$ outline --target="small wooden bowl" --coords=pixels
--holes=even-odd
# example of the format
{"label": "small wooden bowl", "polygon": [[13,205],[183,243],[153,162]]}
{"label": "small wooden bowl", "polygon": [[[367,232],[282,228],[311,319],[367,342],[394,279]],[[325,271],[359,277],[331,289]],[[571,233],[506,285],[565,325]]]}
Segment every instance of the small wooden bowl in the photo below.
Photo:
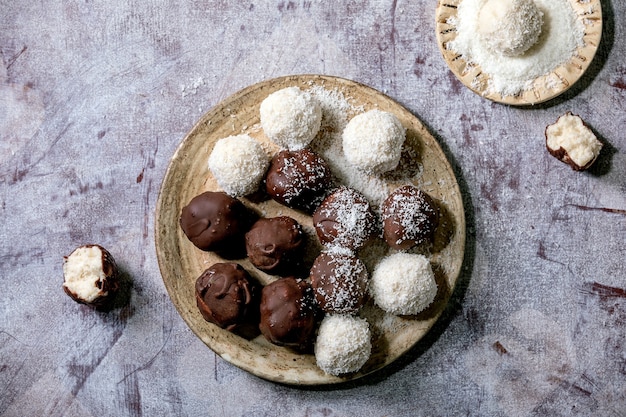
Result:
{"label": "small wooden bowl", "polygon": [[601,39],[602,29],[602,10],[600,0],[568,0],[584,28],[583,46],[578,48],[570,60],[559,66],[549,73],[536,78],[531,89],[523,91],[516,95],[502,95],[488,90],[489,75],[482,71],[479,65],[465,61],[463,57],[453,50],[448,49],[448,43],[456,38],[456,28],[448,19],[457,17],[458,6],[464,0],[438,0],[436,11],[436,33],[438,45],[445,61],[456,77],[468,88],[483,97],[496,102],[517,106],[538,104],[556,97],[569,89],[586,71],[594,57]]}

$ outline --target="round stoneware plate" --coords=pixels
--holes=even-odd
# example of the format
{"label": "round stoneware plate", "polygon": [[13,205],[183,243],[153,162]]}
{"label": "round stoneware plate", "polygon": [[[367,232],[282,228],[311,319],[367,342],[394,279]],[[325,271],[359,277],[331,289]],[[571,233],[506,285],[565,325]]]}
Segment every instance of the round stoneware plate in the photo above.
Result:
{"label": "round stoneware plate", "polygon": [[576,50],[571,59],[559,66],[549,73],[535,79],[532,84],[532,88],[523,91],[517,95],[507,95],[503,96],[496,92],[490,91],[488,87],[489,75],[483,72],[479,65],[465,61],[461,55],[448,48],[448,43],[456,38],[456,27],[451,23],[457,16],[458,5],[464,0],[438,0],[436,11],[436,32],[439,48],[448,66],[455,75],[463,84],[476,93],[490,100],[501,103],[521,106],[541,103],[556,97],[570,88],[586,71],[594,57],[601,39],[602,29],[602,10],[600,0],[568,0],[584,29],[583,45]]}
{"label": "round stoneware plate", "polygon": [[[156,246],[159,265],[166,288],[177,310],[195,334],[223,359],[261,378],[287,384],[309,385],[332,384],[358,378],[382,368],[401,356],[425,335],[443,311],[457,280],[463,259],[465,240],[465,221],[461,195],[452,169],[439,145],[414,115],[393,100],[373,89],[349,80],[317,75],[299,75],[270,80],[248,87],[223,101],[204,115],[187,135],[172,158],[161,188],[156,210]],[[434,244],[428,250],[438,286],[437,298],[426,310],[415,316],[397,317],[383,312],[369,301],[359,313],[369,321],[372,334],[372,356],[359,372],[338,377],[326,374],[318,368],[313,353],[301,353],[271,344],[260,335],[247,339],[231,333],[205,321],[197,310],[194,292],[195,279],[210,265],[224,260],[214,253],[201,251],[189,242],[179,227],[179,218],[182,208],[195,196],[205,191],[219,189],[207,166],[207,160],[217,140],[232,135],[246,133],[260,141],[269,154],[276,152],[275,146],[268,141],[260,127],[259,104],[272,92],[290,86],[296,86],[308,91],[320,100],[323,110],[322,127],[311,147],[325,157],[336,175],[367,195],[374,207],[398,184],[414,183],[433,197],[440,209],[441,223],[437,230]],[[342,162],[341,144],[337,142],[345,123],[356,114],[375,108],[394,113],[408,130],[399,169],[380,178],[362,176]],[[260,201],[243,198],[244,204],[266,217],[288,214],[300,222],[308,236],[305,262],[311,263],[320,251],[310,216],[287,208],[271,200]],[[391,251],[382,241],[376,240],[358,253],[369,268]],[[254,268],[247,259],[238,259],[239,263],[264,285],[277,279]]]}

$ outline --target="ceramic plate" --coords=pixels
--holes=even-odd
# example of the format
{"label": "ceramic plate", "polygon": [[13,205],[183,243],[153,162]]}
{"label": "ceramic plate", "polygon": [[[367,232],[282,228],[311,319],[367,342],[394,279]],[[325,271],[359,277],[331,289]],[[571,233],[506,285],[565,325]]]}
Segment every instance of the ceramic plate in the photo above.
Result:
{"label": "ceramic plate", "polygon": [[[313,385],[333,384],[362,377],[386,366],[406,352],[427,333],[442,312],[455,285],[462,265],[465,240],[465,221],[461,195],[452,169],[439,145],[414,115],[393,100],[373,89],[349,80],[319,75],[298,75],[269,80],[246,88],[223,101],[203,116],[184,139],[172,158],[163,181],[156,209],[155,228],[157,256],[163,280],[173,303],[182,317],[194,333],[223,359],[261,378],[286,384]],[[441,212],[441,224],[437,230],[435,242],[430,252],[438,287],[436,299],[428,309],[416,316],[398,317],[383,312],[370,302],[360,312],[369,321],[372,332],[373,351],[370,359],[358,373],[338,377],[326,374],[317,367],[313,354],[304,354],[270,344],[261,335],[248,340],[204,321],[196,307],[194,285],[197,277],[208,267],[223,260],[214,253],[200,251],[188,241],[178,225],[181,209],[195,196],[205,191],[218,189],[217,183],[208,170],[207,159],[217,140],[235,134],[246,133],[259,140],[270,154],[276,150],[264,135],[259,123],[259,105],[270,93],[289,86],[296,86],[325,98],[333,103],[344,103],[340,108],[323,104],[323,127],[313,143],[324,142],[326,149],[317,149],[320,153],[329,152],[334,144],[327,141],[337,137],[337,117],[347,120],[359,112],[376,108],[394,113],[408,130],[401,165],[403,169],[380,178],[356,178],[355,188],[367,183],[379,193],[391,190],[400,183],[412,182],[435,198]],[[244,198],[243,203],[265,216],[289,215],[297,219],[310,237],[307,249],[307,263],[312,261],[320,249],[315,237],[310,216],[289,209],[273,201],[254,202]],[[382,242],[374,242],[360,253],[372,262],[390,252]],[[262,283],[266,284],[277,278],[263,273],[253,267],[247,259],[236,260]]]}
{"label": "ceramic plate", "polygon": [[436,31],[439,48],[449,68],[462,83],[476,93],[492,101],[512,105],[528,105],[541,103],[556,97],[569,89],[586,71],[594,57],[601,39],[602,27],[602,12],[600,0],[568,0],[584,28],[583,46],[577,49],[570,60],[559,66],[549,73],[534,80],[532,88],[514,96],[508,95],[504,96],[488,90],[489,75],[483,72],[479,65],[469,64],[455,51],[448,49],[448,43],[456,38],[456,27],[449,22],[457,16],[458,6],[463,0],[438,0],[436,12]]}

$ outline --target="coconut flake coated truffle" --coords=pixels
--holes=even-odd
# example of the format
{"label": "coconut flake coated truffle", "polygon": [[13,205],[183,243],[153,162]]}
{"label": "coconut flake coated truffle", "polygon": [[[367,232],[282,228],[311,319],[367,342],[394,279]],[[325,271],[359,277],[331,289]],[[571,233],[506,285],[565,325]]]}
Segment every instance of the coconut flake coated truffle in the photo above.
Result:
{"label": "coconut flake coated truffle", "polygon": [[289,87],[276,91],[263,100],[260,106],[260,117],[261,125],[267,137],[278,146],[291,150],[299,150],[305,148],[313,139],[320,129],[322,117],[321,105],[307,92],[301,90],[297,87]]}
{"label": "coconut flake coated truffle", "polygon": [[256,221],[250,230],[245,235],[247,255],[254,266],[263,271],[280,275],[292,273],[296,266],[301,260],[305,240],[305,236],[301,226],[295,219],[287,216],[280,216],[271,218],[262,218]]}
{"label": "coconut flake coated truffle", "polygon": [[227,257],[238,256],[242,251],[245,255],[245,234],[253,223],[255,219],[253,215],[239,200],[232,197],[223,192],[213,192],[207,191],[193,198],[182,210],[180,218],[180,225],[187,238],[199,249],[207,251],[214,251]]}
{"label": "coconut flake coated truffle", "polygon": [[304,211],[308,213],[312,213],[323,199],[332,180],[330,168],[324,159],[309,149],[303,149],[297,151],[281,150],[272,159],[265,180],[267,194],[276,201],[288,207]]}
{"label": "coconut flake coated truffle", "polygon": [[315,345],[315,356],[318,367],[328,374],[337,376],[358,371],[367,361],[371,354],[371,336],[368,322],[364,319],[355,316],[339,315],[327,315],[321,323]]}
{"label": "coconut flake coated truffle", "polygon": [[375,109],[355,116],[349,121],[342,134],[342,142],[344,154],[347,161],[368,174],[381,174],[396,168],[399,162],[404,141],[406,130],[396,116],[390,113]]}
{"label": "coconut flake coated truffle", "polygon": [[253,280],[245,269],[236,263],[216,263],[206,270],[196,279],[195,290],[197,307],[205,320],[229,331],[235,331],[248,325],[258,326],[260,289],[258,284]]}
{"label": "coconut flake coated truffle", "polygon": [[315,260],[310,272],[310,277],[315,297],[321,309],[328,313],[356,313],[364,303],[367,290],[369,275],[365,265],[356,256],[347,253],[333,252],[322,252]]}
{"label": "coconut flake coated truffle", "polygon": [[257,191],[268,167],[270,158],[257,141],[248,135],[243,134],[220,139],[215,145],[208,159],[208,167],[222,189],[228,194],[234,197],[246,196]]}
{"label": "coconut flake coated truffle", "polygon": [[313,224],[320,242],[325,245],[344,247],[351,250],[358,250],[368,241],[375,231],[375,217],[368,202],[363,195],[353,189],[341,186],[325,198],[313,214]]}
{"label": "coconut flake coated truffle", "polygon": [[376,305],[389,313],[397,315],[413,315],[422,311],[432,303],[437,293],[437,286],[429,260],[424,255],[404,253],[396,253],[383,258],[375,267],[370,280],[369,292]]}
{"label": "coconut flake coated truffle", "polygon": [[120,287],[119,273],[114,258],[106,249],[99,245],[92,244],[78,247],[69,255],[64,257],[63,268],[64,279],[63,288],[66,294],[77,302],[96,307],[104,307],[113,299]]}
{"label": "coconut flake coated truffle", "polygon": [[303,350],[310,346],[313,340],[317,321],[317,312],[310,284],[303,280],[290,277],[279,279],[265,286],[262,290],[260,310],[261,317],[259,327],[261,332],[267,340],[274,344]]}
{"label": "coconut flake coated truffle", "polygon": [[381,208],[383,223],[383,236],[388,245],[395,249],[406,250],[426,242],[432,242],[434,234],[439,222],[439,214],[436,206],[428,194],[411,185],[406,185],[396,189],[383,201]]}
{"label": "coconut flake coated truffle", "polygon": [[536,44],[542,31],[543,19],[543,14],[532,0],[486,0],[481,9],[478,16],[477,28],[480,41],[493,52],[505,56],[513,57],[522,55],[529,49]]}
{"label": "coconut flake coated truffle", "polygon": [[553,124],[548,126],[545,133],[546,139],[546,146],[549,153],[561,161],[568,164],[573,170],[580,171],[589,168],[596,160],[603,146],[591,129],[585,125],[582,119],[578,116],[569,112],[562,116]]}

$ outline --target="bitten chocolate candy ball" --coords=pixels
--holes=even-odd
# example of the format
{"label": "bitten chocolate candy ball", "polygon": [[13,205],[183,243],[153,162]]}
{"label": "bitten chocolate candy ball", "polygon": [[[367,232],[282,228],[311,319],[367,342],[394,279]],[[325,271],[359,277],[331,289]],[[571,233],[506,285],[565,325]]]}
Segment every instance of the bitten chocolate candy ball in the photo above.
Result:
{"label": "bitten chocolate candy ball", "polygon": [[437,208],[430,196],[413,186],[407,185],[398,188],[389,195],[382,204],[383,236],[386,242],[393,248],[400,250],[406,250],[434,239],[434,234],[439,222],[439,216]]}
{"label": "bitten chocolate candy ball", "polygon": [[261,317],[259,328],[266,339],[277,345],[293,347],[299,349],[304,349],[312,344],[316,325],[316,316],[315,303],[310,284],[303,280],[288,277],[277,280],[265,286],[262,291],[260,311]]}
{"label": "bitten chocolate candy ball", "polygon": [[375,218],[369,204],[363,195],[352,189],[345,187],[340,187],[324,199],[313,215],[313,224],[320,242],[325,245],[343,247],[352,250],[358,250],[368,241],[374,232]]}
{"label": "bitten chocolate candy ball", "polygon": [[244,236],[252,224],[254,217],[240,201],[222,192],[205,192],[191,199],[189,204],[182,209],[180,224],[183,231],[192,243],[200,249],[207,251],[214,251],[221,254],[232,255],[240,252],[245,254]]}
{"label": "bitten chocolate candy ball", "polygon": [[63,288],[66,294],[77,302],[96,307],[106,307],[114,298],[120,287],[120,280],[117,266],[113,257],[106,249],[99,245],[92,244],[78,247],[68,256],[64,257],[63,269],[64,279]]}
{"label": "bitten chocolate candy ball", "polygon": [[195,289],[197,307],[205,320],[229,331],[235,331],[247,324],[257,324],[259,316],[258,312],[259,304],[260,286],[253,280],[245,269],[236,263],[217,263],[209,268],[196,280]]}
{"label": "bitten chocolate candy ball", "polygon": [[331,182],[331,172],[327,163],[319,156],[308,149],[304,149],[296,151],[281,150],[272,158],[266,178],[266,191],[274,200],[288,207],[311,213],[322,200]]}
{"label": "bitten chocolate candy ball", "polygon": [[256,221],[250,230],[245,235],[247,254],[252,264],[264,272],[280,274],[287,273],[300,261],[305,238],[301,225],[293,218],[285,216],[270,218],[262,218]]}
{"label": "bitten chocolate candy ball", "polygon": [[344,253],[322,252],[315,260],[310,273],[310,277],[315,297],[321,309],[328,313],[356,313],[364,303],[369,277],[366,267],[356,256]]}

